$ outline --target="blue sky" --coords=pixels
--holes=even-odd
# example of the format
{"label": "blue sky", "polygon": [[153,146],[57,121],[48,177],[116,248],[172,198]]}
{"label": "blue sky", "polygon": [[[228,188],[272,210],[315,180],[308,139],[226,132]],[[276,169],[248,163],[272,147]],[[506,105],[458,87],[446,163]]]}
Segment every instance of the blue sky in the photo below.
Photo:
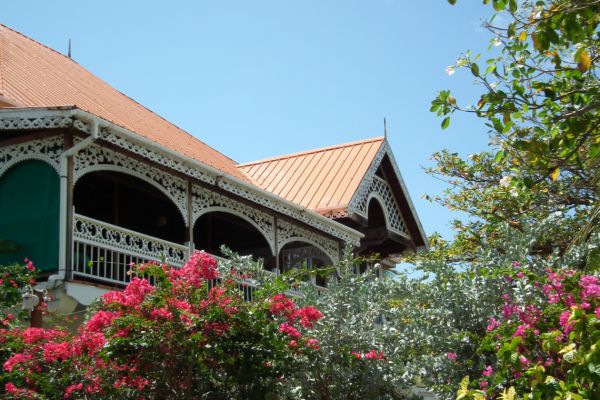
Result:
{"label": "blue sky", "polygon": [[450,238],[449,221],[456,216],[440,206],[421,199],[422,194],[437,194],[443,190],[443,184],[423,172],[421,167],[431,165],[430,154],[444,147],[465,154],[484,149],[487,143],[487,129],[482,122],[467,116],[455,118],[449,128],[442,132],[439,119],[429,111],[429,104],[439,90],[452,88],[458,99],[473,99],[478,91],[467,74],[446,75],[444,71],[464,50],[481,51],[486,49],[489,37],[480,27],[481,21],[492,12],[479,1],[464,1],[453,7],[444,0],[282,0],[116,1],[19,0],[3,3],[0,22],[61,52],[66,52],[68,39],[72,38],[73,58],[86,68],[118,89],[238,162],[242,162],[382,135],[384,115],[388,122],[388,138],[427,234],[438,231]]}

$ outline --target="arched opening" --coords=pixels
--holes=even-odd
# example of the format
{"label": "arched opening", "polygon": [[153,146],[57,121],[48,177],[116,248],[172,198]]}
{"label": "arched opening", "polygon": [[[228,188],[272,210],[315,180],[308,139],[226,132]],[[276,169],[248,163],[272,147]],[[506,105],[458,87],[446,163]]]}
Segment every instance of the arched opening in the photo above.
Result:
{"label": "arched opening", "polygon": [[241,255],[252,255],[255,259],[262,258],[267,269],[271,269],[275,266],[274,259],[268,242],[263,235],[255,226],[244,219],[228,212],[218,211],[213,211],[202,215],[196,222],[193,229],[194,243],[196,249],[205,251],[218,256],[223,256],[220,247],[224,245],[233,251]]}
{"label": "arched opening", "polygon": [[384,212],[382,206],[379,201],[379,200],[374,197],[369,201],[368,208],[368,228],[375,228],[386,227],[386,220]]}
{"label": "arched opening", "polygon": [[42,270],[52,270],[57,268],[58,262],[59,232],[59,208],[60,188],[58,175],[52,167],[44,162],[36,160],[30,160],[21,162],[11,167],[0,179],[0,265],[16,262],[23,262],[24,258],[28,258],[35,262],[36,267]]}
{"label": "arched opening", "polygon": [[[377,255],[381,256],[385,255],[389,252],[388,247],[394,245],[393,241],[391,240],[387,229],[386,218],[381,201],[374,195],[369,201],[367,210],[368,210],[367,228],[365,230],[365,237],[362,242],[367,244],[366,245],[361,252],[365,256],[369,257],[373,255]],[[368,267],[367,262],[360,264],[357,272],[364,273]]]}
{"label": "arched opening", "polygon": [[158,189],[144,180],[123,173],[111,171],[95,171],[82,176],[75,185],[73,201],[76,213],[121,227],[171,242],[181,244],[185,242],[186,228],[181,214],[171,199]]}
{"label": "arched opening", "polygon": [[[326,266],[330,266],[333,264],[330,258],[319,248],[309,243],[301,241],[292,241],[282,247],[280,253],[280,266],[283,272],[296,268],[318,269]],[[313,278],[313,282],[317,285],[323,287],[327,287],[327,276],[320,274],[316,274]]]}

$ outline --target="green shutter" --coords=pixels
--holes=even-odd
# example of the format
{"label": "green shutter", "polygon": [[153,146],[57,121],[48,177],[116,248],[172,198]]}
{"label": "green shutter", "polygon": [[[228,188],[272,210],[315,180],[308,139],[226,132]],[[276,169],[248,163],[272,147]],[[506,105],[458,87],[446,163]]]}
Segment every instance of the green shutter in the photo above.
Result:
{"label": "green shutter", "polygon": [[16,262],[22,262],[26,258],[32,260],[37,268],[45,271],[57,269],[58,261],[59,235],[59,179],[55,170],[49,165],[41,161],[26,161],[11,167],[0,179],[0,265]]}

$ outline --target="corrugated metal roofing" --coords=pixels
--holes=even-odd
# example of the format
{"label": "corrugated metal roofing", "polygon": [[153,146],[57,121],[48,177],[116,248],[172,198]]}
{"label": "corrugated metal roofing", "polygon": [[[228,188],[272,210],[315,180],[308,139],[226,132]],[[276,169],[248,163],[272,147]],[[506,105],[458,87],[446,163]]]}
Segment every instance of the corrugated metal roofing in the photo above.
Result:
{"label": "corrugated metal roofing", "polygon": [[242,164],[238,166],[255,184],[264,189],[297,204],[325,215],[336,218],[345,216],[348,205],[352,197],[358,188],[375,156],[380,149],[385,139],[380,137],[293,154]]}
{"label": "corrugated metal roofing", "polygon": [[29,107],[75,106],[96,115],[147,138],[179,153],[211,166],[240,179],[247,180],[243,173],[237,169],[235,162],[115,89],[88,71],[71,59],[5,26],[0,24],[0,96],[11,100],[15,105]]}

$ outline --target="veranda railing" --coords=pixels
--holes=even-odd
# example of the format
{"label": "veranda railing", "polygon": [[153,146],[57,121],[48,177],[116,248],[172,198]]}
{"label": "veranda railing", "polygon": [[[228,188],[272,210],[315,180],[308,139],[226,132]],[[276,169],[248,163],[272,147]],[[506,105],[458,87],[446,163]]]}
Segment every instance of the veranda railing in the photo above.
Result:
{"label": "veranda railing", "polygon": [[[72,267],[73,277],[96,281],[112,285],[125,286],[131,279],[130,271],[133,265],[144,262],[153,261],[165,262],[172,266],[179,267],[183,266],[189,255],[190,250],[187,246],[167,241],[81,215],[75,213],[73,228],[73,244]],[[254,291],[258,288],[258,283],[252,280],[248,280],[239,286],[247,300],[252,299]],[[288,295],[293,296],[302,296],[301,292],[297,290],[289,290]],[[217,283],[212,281],[211,286]],[[327,289],[318,287],[323,291]],[[218,259],[221,257],[213,256]]]}
{"label": "veranda railing", "polygon": [[127,284],[131,278],[129,273],[132,264],[150,261],[163,261],[180,268],[189,257],[189,250],[187,246],[170,242],[81,215],[75,214],[73,230],[73,247],[72,270],[75,277],[89,278],[113,284]]}

